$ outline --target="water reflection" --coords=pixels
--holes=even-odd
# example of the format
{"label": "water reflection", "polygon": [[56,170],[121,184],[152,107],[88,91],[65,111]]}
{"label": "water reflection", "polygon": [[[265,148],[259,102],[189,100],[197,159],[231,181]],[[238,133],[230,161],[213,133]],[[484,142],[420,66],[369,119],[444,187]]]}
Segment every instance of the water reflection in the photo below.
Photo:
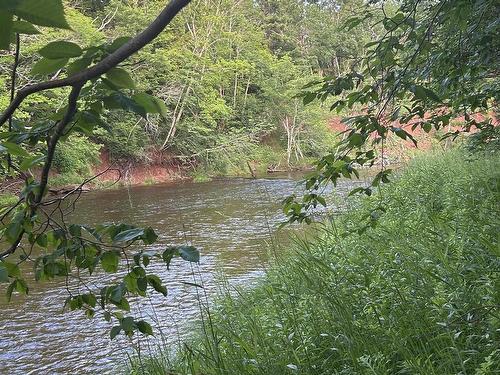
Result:
{"label": "water reflection", "polygon": [[[192,282],[194,273],[197,282],[203,282],[208,295],[212,295],[216,287],[215,278],[221,269],[234,283],[248,284],[263,272],[268,249],[266,243],[270,241],[278,223],[284,220],[279,202],[287,195],[297,190],[297,181],[286,178],[252,180],[246,179],[220,180],[198,184],[189,183],[138,187],[88,193],[81,198],[77,212],[72,215],[69,221],[89,225],[110,221],[123,221],[142,226],[152,226],[160,235],[158,242],[149,248],[160,250],[169,244],[192,243],[200,249],[202,254],[200,265],[196,266],[180,261],[174,261],[169,272],[161,263],[153,262],[148,268],[162,277],[169,290],[169,296],[165,298],[155,293],[149,301],[131,304],[136,313],[153,322],[171,344],[186,336],[189,325],[185,323],[197,319],[198,313],[195,288],[184,282]],[[130,344],[123,336],[111,341],[108,336],[110,325],[99,317],[91,320],[84,318],[81,312],[60,313],[66,296],[63,287],[64,279],[40,284],[32,283],[29,298],[16,297],[8,304],[0,297],[0,374],[51,374],[112,373],[116,365],[123,366]],[[100,273],[93,276],[91,282],[98,286],[110,280],[110,276]],[[341,185],[340,190],[346,190],[350,185]]]}

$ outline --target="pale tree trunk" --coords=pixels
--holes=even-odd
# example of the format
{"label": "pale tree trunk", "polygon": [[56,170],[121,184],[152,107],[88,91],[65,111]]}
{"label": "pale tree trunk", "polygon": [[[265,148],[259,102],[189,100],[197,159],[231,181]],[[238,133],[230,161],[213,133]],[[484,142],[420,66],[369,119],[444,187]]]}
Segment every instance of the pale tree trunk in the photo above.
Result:
{"label": "pale tree trunk", "polygon": [[286,115],[282,123],[282,125],[286,132],[287,138],[287,165],[290,169],[290,165],[292,154],[294,154],[297,161],[303,158],[303,154],[301,150],[300,143],[300,133],[302,129],[302,124],[299,124],[297,120],[298,114],[298,108],[299,104],[297,100],[295,102],[294,114],[291,119],[290,116]]}
{"label": "pale tree trunk", "polygon": [[238,83],[238,73],[235,74],[234,84],[233,101],[233,108],[236,108],[237,91]]}
{"label": "pale tree trunk", "polygon": [[248,77],[247,83],[246,85],[244,97],[243,108],[246,108],[247,99],[249,91],[250,82],[250,77]]}
{"label": "pale tree trunk", "polygon": [[[205,63],[203,63],[199,76],[195,77],[188,77],[188,82],[184,87],[179,97],[175,107],[169,131],[162,145],[162,150],[165,150],[172,141],[176,133],[178,125],[182,117],[186,103],[193,88],[192,84],[194,80],[201,81],[203,77],[206,67]],[[199,44],[199,37],[195,21],[195,15],[194,17],[185,24],[190,33],[194,42],[193,53],[201,60],[210,45],[210,40],[214,27],[214,23],[212,22],[207,25],[205,33],[202,35],[206,38]],[[220,10],[220,2],[218,2],[216,10],[216,15],[218,15]],[[195,73],[198,69],[197,65],[193,70]]]}
{"label": "pale tree trunk", "polygon": [[290,167],[290,163],[292,151],[292,135],[293,133],[289,117],[285,115],[285,117],[282,124],[286,132],[287,136],[287,166]]}
{"label": "pale tree trunk", "polygon": [[162,146],[162,149],[165,149],[170,141],[172,140],[176,132],[178,122],[179,122],[182,116],[187,96],[189,95],[191,88],[190,84],[186,85],[178,99],[172,118],[171,125],[169,131],[165,140]]}

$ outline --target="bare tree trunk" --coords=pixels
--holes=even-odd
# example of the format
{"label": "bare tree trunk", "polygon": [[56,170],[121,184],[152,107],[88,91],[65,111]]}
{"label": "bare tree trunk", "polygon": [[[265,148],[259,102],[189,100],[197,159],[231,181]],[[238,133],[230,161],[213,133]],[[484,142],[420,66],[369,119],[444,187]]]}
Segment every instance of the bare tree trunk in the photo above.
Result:
{"label": "bare tree trunk", "polygon": [[334,61],[337,72],[337,75],[340,76],[341,74],[340,66],[338,57],[336,54],[334,57]]}
{"label": "bare tree trunk", "polygon": [[292,145],[293,139],[292,141],[293,132],[291,128],[290,119],[287,115],[285,117],[282,124],[286,132],[287,136],[287,164],[288,168],[290,168],[290,164],[292,151]]}
{"label": "bare tree trunk", "polygon": [[236,73],[235,76],[234,84],[233,101],[233,108],[236,108],[237,89],[238,81],[238,73]]}
{"label": "bare tree trunk", "polygon": [[177,129],[177,125],[180,120],[182,116],[186,100],[186,98],[189,94],[192,86],[188,84],[180,95],[173,113],[172,118],[170,129],[164,142],[162,145],[161,149],[165,149],[167,145],[173,138]]}
{"label": "bare tree trunk", "polygon": [[243,108],[246,108],[247,99],[249,90],[250,82],[250,77],[248,77],[247,83],[246,85],[244,97]]}

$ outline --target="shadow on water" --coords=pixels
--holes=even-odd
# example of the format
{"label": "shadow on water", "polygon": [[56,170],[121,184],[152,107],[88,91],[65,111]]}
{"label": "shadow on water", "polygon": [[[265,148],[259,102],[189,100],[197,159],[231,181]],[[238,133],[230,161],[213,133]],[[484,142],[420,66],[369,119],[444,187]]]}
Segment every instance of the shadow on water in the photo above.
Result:
{"label": "shadow on water", "polygon": [[[156,329],[161,329],[162,335],[176,342],[187,334],[188,322],[197,318],[198,309],[193,286],[184,283],[193,281],[193,272],[202,278],[208,295],[213,295],[216,289],[216,277],[221,271],[233,283],[247,285],[264,272],[270,240],[285,241],[286,231],[276,232],[277,225],[284,220],[279,202],[286,196],[301,189],[297,185],[297,176],[275,176],[265,179],[226,179],[197,184],[185,183],[136,187],[86,193],[78,203],[78,209],[68,220],[73,223],[88,224],[116,221],[132,223],[139,226],[152,226],[161,237],[150,249],[162,250],[166,245],[191,243],[202,251],[199,267],[175,259],[169,272],[160,262],[152,262],[148,269],[160,276],[168,287],[169,295],[165,298],[156,293],[147,302],[132,303],[133,308],[147,320],[156,322]],[[91,320],[85,318],[81,312],[61,313],[66,295],[63,279],[39,284],[30,283],[30,294],[27,298],[17,296],[9,303],[0,297],[0,374],[51,374],[110,373],[117,364],[123,366],[132,345],[122,335],[111,341],[109,337],[110,325],[99,316]],[[91,277],[90,282],[98,288],[112,277],[99,271]],[[353,187],[352,183],[345,182],[337,189],[341,195]],[[30,273],[30,266],[26,266],[25,273]],[[34,280],[30,274],[26,279]]]}

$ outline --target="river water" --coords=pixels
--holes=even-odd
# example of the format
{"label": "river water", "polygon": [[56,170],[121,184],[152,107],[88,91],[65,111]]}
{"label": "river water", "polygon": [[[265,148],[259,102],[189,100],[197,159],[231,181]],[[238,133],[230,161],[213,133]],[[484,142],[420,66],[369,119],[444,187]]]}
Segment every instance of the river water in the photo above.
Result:
{"label": "river water", "polygon": [[[201,183],[183,183],[147,186],[88,192],[79,199],[77,211],[69,218],[71,222],[90,225],[105,222],[126,222],[141,226],[152,226],[160,236],[150,250],[160,250],[170,245],[190,243],[200,249],[201,255],[200,265],[194,265],[174,258],[169,272],[161,262],[153,261],[148,267],[148,272],[153,271],[162,278],[169,291],[167,298],[155,293],[149,300],[143,300],[132,304],[134,316],[140,315],[151,322],[156,332],[161,332],[161,342],[150,338],[145,345],[141,339],[141,346],[176,345],[186,336],[199,315],[199,303],[197,299],[197,288],[185,283],[202,282],[208,297],[213,296],[217,288],[217,281],[222,272],[230,284],[248,285],[264,272],[269,252],[271,241],[284,241],[285,233],[276,233],[278,224],[284,220],[279,201],[290,194],[301,190],[293,176],[283,176],[270,179],[227,179]],[[81,311],[62,313],[62,307],[67,296],[62,279],[38,284],[29,276],[30,292],[28,297],[15,296],[10,303],[6,303],[4,283],[0,288],[0,374],[104,374],[120,372],[126,365],[128,356],[137,344],[137,339],[132,343],[121,335],[110,341],[109,332],[111,325],[98,316],[92,319],[86,319]],[[111,280],[109,275],[98,273],[92,276],[92,282],[98,285]],[[341,195],[353,186],[345,181],[337,190]]]}

